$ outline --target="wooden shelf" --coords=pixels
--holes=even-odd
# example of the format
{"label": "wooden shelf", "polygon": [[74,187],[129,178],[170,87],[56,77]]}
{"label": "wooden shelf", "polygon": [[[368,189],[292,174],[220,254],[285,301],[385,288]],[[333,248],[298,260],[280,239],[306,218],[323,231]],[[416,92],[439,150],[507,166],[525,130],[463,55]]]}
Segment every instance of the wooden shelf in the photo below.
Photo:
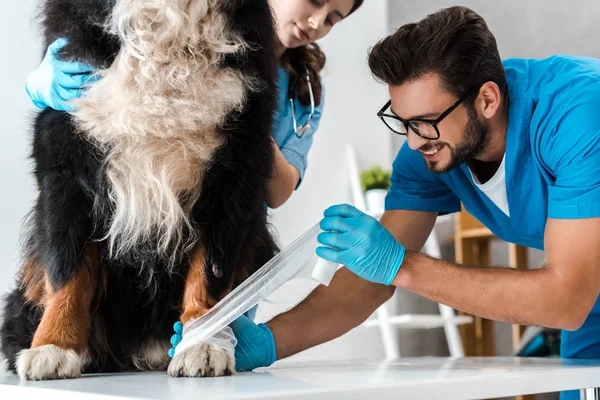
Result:
{"label": "wooden shelf", "polygon": [[462,231],[461,236],[463,238],[489,238],[494,237],[494,235],[488,228],[484,227],[480,228],[473,228]]}

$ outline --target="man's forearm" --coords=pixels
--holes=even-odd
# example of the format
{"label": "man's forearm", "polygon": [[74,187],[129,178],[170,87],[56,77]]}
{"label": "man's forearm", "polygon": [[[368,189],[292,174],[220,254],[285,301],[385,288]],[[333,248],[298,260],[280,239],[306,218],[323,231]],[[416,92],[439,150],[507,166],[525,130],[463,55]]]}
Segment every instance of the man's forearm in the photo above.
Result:
{"label": "man's forearm", "polygon": [[565,329],[577,329],[580,322],[579,315],[589,312],[590,304],[581,304],[581,299],[572,293],[578,292],[549,268],[530,270],[521,270],[505,267],[477,267],[460,265],[428,257],[419,253],[408,252],[396,278],[392,284],[432,300],[471,314],[494,320],[518,324],[550,327]]}
{"label": "man's forearm", "polygon": [[336,274],[329,287],[318,287],[308,297],[295,307],[287,312],[279,315],[267,323],[275,338],[277,359],[285,358],[309,348],[339,337],[360,324],[365,320],[382,304],[392,296],[394,288],[377,285],[360,279],[343,267]]}

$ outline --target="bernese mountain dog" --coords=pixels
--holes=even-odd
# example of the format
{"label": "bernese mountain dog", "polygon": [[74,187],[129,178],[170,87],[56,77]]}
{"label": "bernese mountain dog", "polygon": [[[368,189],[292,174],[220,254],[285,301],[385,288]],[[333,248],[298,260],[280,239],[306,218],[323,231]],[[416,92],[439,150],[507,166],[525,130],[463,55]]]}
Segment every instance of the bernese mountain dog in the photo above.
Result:
{"label": "bernese mountain dog", "polygon": [[168,353],[174,321],[185,323],[202,315],[279,251],[268,225],[265,197],[273,161],[272,129],[277,76],[273,18],[267,0],[45,0],[39,11],[45,48],[61,37],[68,39],[57,55],[61,60],[88,62],[96,71],[74,104],[77,111],[67,112],[45,109],[37,114],[33,124],[32,157],[38,193],[23,234],[23,261],[14,290],[5,299],[1,330],[1,349],[11,369],[27,380],[74,378],[84,373],[142,370],[167,370],[173,376],[221,376],[235,373],[234,356],[218,346],[201,343],[170,359]]}

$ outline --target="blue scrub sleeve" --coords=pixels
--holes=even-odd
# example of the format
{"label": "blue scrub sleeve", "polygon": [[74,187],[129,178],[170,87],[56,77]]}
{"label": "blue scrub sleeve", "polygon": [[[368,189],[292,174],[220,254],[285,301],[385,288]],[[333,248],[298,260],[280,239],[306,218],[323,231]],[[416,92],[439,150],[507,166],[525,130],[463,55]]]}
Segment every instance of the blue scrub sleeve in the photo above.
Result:
{"label": "blue scrub sleeve", "polygon": [[[296,136],[292,125],[289,126],[289,132],[285,141],[280,147],[282,153],[286,160],[298,170],[299,174],[299,179],[295,189],[299,187],[304,177],[307,166],[308,153],[312,145],[315,132],[318,130],[324,104],[325,94],[324,85],[320,103],[315,109],[313,116],[310,122],[310,129],[301,137]],[[295,104],[295,109],[299,127],[306,122],[310,114],[310,106],[307,107],[302,105],[296,99]]]}
{"label": "blue scrub sleeve", "polygon": [[560,112],[555,127],[549,127],[547,132],[541,139],[540,154],[545,165],[550,170],[554,180],[549,186],[548,193],[548,217],[556,219],[572,219],[600,217],[600,118],[598,117],[600,109],[600,83],[587,87],[567,101]]}
{"label": "blue scrub sleeve", "polygon": [[391,186],[386,197],[385,204],[385,210],[408,210],[437,212],[442,215],[461,211],[460,201],[454,193],[436,174],[429,172],[422,156],[416,151],[410,149],[406,141],[398,153],[394,162],[391,180]]}

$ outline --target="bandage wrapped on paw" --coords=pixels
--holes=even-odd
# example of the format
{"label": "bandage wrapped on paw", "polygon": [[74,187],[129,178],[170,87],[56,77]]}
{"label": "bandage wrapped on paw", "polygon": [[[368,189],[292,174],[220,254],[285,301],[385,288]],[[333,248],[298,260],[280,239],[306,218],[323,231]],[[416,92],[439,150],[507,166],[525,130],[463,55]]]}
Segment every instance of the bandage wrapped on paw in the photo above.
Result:
{"label": "bandage wrapped on paw", "polygon": [[194,329],[182,332],[182,338],[175,348],[174,355],[176,356],[184,351],[188,348],[200,343],[211,344],[219,347],[223,349],[233,357],[235,348],[237,344],[237,340],[233,331],[228,325],[225,328],[210,337],[205,337],[201,329]]}
{"label": "bandage wrapped on paw", "polygon": [[294,278],[312,278],[327,286],[339,265],[321,260],[317,262],[318,258],[315,251],[318,245],[317,237],[321,230],[318,223],[316,224],[278,254],[231,292],[208,312],[200,317],[189,322],[182,328],[180,324],[175,326],[175,331],[182,334],[183,338],[179,344],[171,342],[175,348],[174,355],[178,354],[194,344],[203,343],[214,343],[224,347],[234,349],[237,342],[234,334],[229,325],[244,313],[251,309],[285,283]]}

